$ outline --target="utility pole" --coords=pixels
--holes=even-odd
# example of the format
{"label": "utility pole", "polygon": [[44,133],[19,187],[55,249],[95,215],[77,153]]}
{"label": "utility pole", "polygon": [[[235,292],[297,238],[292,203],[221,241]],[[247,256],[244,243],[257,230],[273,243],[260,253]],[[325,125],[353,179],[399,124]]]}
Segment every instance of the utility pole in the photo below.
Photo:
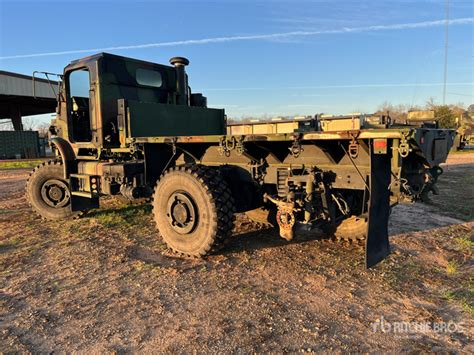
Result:
{"label": "utility pole", "polygon": [[447,82],[448,60],[448,40],[449,18],[449,0],[445,0],[445,47],[444,68],[444,75],[443,96],[443,105],[447,104],[446,103],[446,90]]}

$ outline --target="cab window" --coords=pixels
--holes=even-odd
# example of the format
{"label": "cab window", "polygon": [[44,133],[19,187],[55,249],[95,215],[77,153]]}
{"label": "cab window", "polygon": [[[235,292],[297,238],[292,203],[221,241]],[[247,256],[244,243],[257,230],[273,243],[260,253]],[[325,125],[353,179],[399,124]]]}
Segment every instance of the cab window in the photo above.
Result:
{"label": "cab window", "polygon": [[136,80],[139,85],[154,87],[158,88],[162,86],[162,77],[160,72],[141,68],[136,69]]}
{"label": "cab window", "polygon": [[81,69],[70,72],[69,76],[69,89],[68,106],[69,116],[72,128],[72,140],[76,142],[90,142],[92,139],[90,116],[90,109],[89,96],[90,84],[89,71],[86,69]]}

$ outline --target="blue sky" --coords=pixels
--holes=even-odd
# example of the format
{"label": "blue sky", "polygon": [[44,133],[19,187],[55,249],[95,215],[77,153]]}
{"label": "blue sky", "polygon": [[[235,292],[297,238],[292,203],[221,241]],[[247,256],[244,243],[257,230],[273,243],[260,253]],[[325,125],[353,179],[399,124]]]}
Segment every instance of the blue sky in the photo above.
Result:
{"label": "blue sky", "polygon": [[[206,94],[210,106],[226,108],[229,117],[268,116],[324,113],[370,112],[386,101],[396,104],[421,105],[431,96],[440,103],[442,96],[444,45],[444,25],[433,21],[444,20],[444,0],[404,1],[358,1],[354,0],[332,1],[115,1],[0,1],[0,69],[28,74],[35,70],[60,72],[69,61],[94,53],[81,50],[117,47],[131,47],[127,49],[106,50],[113,53],[166,64],[169,58],[177,55],[189,58],[191,63],[188,70],[193,91]],[[453,22],[449,29],[448,91],[447,102],[469,104],[474,101],[473,2],[465,0],[450,0],[450,18]],[[153,44],[145,48],[138,48],[144,44]]]}

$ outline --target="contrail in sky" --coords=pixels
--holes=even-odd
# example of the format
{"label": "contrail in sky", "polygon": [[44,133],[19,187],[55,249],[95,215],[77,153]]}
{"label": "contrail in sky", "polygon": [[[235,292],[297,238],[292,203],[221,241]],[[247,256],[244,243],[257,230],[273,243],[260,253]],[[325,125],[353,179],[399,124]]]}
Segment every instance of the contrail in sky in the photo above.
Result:
{"label": "contrail in sky", "polygon": [[[397,83],[381,84],[377,83],[369,84],[361,84],[339,85],[328,85],[306,86],[269,87],[244,87],[210,88],[204,88],[201,90],[210,91],[252,91],[275,90],[294,90],[327,89],[341,89],[364,88],[380,88],[403,87],[426,87],[441,86],[445,84],[442,82],[434,82],[432,83]],[[448,82],[447,85],[452,86],[473,86],[474,82]]]}
{"label": "contrail in sky", "polygon": [[[298,31],[251,35],[235,36],[219,37],[162,42],[133,45],[127,45],[97,48],[50,52],[2,56],[0,60],[39,57],[98,52],[151,48],[176,46],[197,45],[243,41],[250,41],[267,40],[282,39],[294,37],[307,37],[328,34],[339,34],[369,32],[382,31],[401,30],[436,27],[445,26],[446,20],[434,20],[421,22],[386,25],[375,25],[360,27],[346,27],[330,30],[306,31]],[[465,25],[474,23],[474,17],[468,17],[448,20],[450,25]]]}

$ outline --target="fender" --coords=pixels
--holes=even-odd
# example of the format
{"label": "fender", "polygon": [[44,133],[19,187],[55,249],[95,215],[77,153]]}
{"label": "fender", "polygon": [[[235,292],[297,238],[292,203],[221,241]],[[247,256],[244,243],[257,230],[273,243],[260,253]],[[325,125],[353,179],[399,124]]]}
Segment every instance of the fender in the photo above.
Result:
{"label": "fender", "polygon": [[[53,137],[50,141],[58,150],[60,154],[63,164],[64,172],[64,179],[68,181],[69,185],[72,190],[74,189],[73,185],[71,182],[71,174],[77,173],[77,163],[76,156],[72,147],[70,143],[64,139],[60,137]],[[71,193],[71,211],[83,211],[88,210],[94,208],[99,208],[99,198],[97,197],[91,198],[75,195],[73,190]]]}
{"label": "fender", "polygon": [[61,158],[63,162],[64,176],[65,179],[69,179],[71,173],[77,173],[77,163],[75,154],[72,147],[70,143],[64,139],[60,137],[54,137],[50,139],[51,144],[55,146],[58,150]]}

